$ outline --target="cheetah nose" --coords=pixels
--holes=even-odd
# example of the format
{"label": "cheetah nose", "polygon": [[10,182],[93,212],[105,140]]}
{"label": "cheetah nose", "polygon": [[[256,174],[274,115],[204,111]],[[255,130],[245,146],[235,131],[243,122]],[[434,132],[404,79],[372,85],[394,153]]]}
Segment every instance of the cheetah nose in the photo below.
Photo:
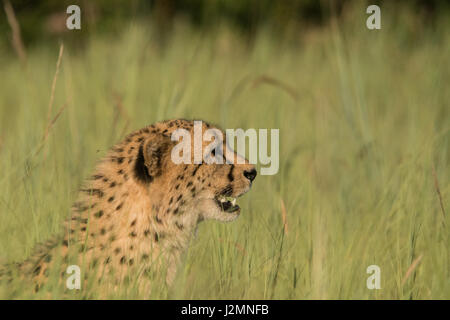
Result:
{"label": "cheetah nose", "polygon": [[243,173],[246,178],[250,180],[251,183],[255,178],[257,174],[257,171],[254,169],[253,169],[249,171],[244,171]]}

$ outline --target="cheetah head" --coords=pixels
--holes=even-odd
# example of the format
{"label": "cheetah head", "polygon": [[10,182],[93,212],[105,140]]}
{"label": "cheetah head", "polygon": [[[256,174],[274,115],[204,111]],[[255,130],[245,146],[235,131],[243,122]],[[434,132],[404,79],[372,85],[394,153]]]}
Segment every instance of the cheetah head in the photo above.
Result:
{"label": "cheetah head", "polygon": [[[151,181],[150,186],[152,194],[157,194],[158,203],[154,203],[162,217],[169,215],[199,220],[212,219],[227,222],[235,219],[239,216],[241,209],[235,200],[249,191],[257,173],[253,164],[232,150],[227,143],[225,134],[218,128],[202,122],[202,133],[211,129],[222,134],[210,136],[208,141],[202,139],[200,143],[195,144],[194,129],[194,122],[185,120],[164,121],[141,145],[135,171],[138,179]],[[174,139],[174,131],[181,128],[190,135],[182,139],[190,140],[191,152],[191,161],[180,163],[174,160],[174,155],[183,155],[186,150],[180,148],[180,140]],[[195,152],[201,147],[203,155],[201,163],[195,162]],[[211,141],[219,147],[211,148]]]}

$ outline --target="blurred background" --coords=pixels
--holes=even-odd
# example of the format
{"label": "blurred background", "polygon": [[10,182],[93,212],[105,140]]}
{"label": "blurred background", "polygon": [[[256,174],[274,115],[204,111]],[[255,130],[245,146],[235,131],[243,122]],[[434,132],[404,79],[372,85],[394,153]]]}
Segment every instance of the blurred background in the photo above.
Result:
{"label": "blurred background", "polygon": [[[380,5],[383,1],[337,0],[288,0],[282,1],[256,0],[131,0],[126,2],[118,0],[50,0],[46,1],[15,0],[11,1],[20,26],[22,39],[26,46],[45,41],[63,38],[66,41],[82,41],[91,33],[116,33],[132,22],[150,23],[161,37],[170,36],[175,23],[180,20],[200,31],[215,29],[225,23],[250,41],[260,28],[269,28],[275,37],[290,35],[296,37],[309,28],[326,25],[332,16],[337,17],[344,15],[347,8],[357,3],[362,7],[374,4]],[[412,10],[416,19],[424,20],[428,24],[433,24],[435,17],[450,9],[447,0],[398,0],[396,1],[384,1],[383,5],[388,5],[391,10]],[[66,8],[72,4],[79,5],[82,9],[82,31],[72,32],[66,28],[65,22],[67,17]],[[4,42],[9,40],[10,29],[3,11],[3,18],[0,22],[0,33]]]}
{"label": "blurred background", "polygon": [[[443,0],[352,1],[272,0],[186,0],[124,1],[112,0],[84,1],[48,0],[44,1],[2,0],[0,35],[0,263],[23,260],[30,255],[35,245],[58,233],[83,180],[90,175],[96,161],[129,132],[161,120],[173,118],[202,119],[226,128],[280,129],[280,170],[275,176],[258,176],[250,192],[239,201],[243,214],[233,223],[203,222],[171,291],[163,287],[145,294],[128,285],[112,292],[96,286],[74,293],[74,298],[107,297],[111,298],[264,299],[450,299],[450,179],[450,89],[450,4]],[[0,287],[0,298],[49,298],[48,293],[37,296],[16,284]],[[66,29],[67,7],[73,3],[81,7],[81,30]],[[369,30],[366,26],[368,4],[378,4],[381,10],[381,30]],[[381,268],[381,290],[368,290],[366,267],[375,264]],[[56,285],[47,290],[52,298],[64,297],[63,289]]]}

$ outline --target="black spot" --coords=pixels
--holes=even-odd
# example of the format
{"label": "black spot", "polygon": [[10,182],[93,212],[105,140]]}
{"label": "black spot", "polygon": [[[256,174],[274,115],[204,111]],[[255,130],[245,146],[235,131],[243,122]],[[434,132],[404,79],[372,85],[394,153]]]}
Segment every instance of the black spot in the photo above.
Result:
{"label": "black spot", "polygon": [[234,181],[233,173],[232,175],[234,169],[234,165],[231,165],[230,171],[229,171],[228,175],[228,179],[230,182]]}
{"label": "black spot", "polygon": [[172,213],[177,214],[179,209],[178,210],[178,206],[174,211],[174,212]]}
{"label": "black spot", "polygon": [[188,182],[187,187],[188,187],[192,186],[192,182],[190,182],[192,181]]}
{"label": "black spot", "polygon": [[92,178],[92,180],[98,180],[104,177],[101,175],[93,175]]}
{"label": "black spot", "polygon": [[134,260],[132,257],[129,261],[129,265],[133,265],[134,261]]}
{"label": "black spot", "polygon": [[175,187],[175,188],[177,191],[180,185],[178,183]]}
{"label": "black spot", "polygon": [[157,217],[159,216],[155,216],[155,221],[160,224],[162,223],[162,220]]}
{"label": "black spot", "polygon": [[149,255],[147,254],[143,254],[142,257],[143,260],[148,260],[149,259]]}
{"label": "black spot", "polygon": [[40,273],[41,267],[42,266],[37,266],[33,271],[34,274],[37,275]]}
{"label": "black spot", "polygon": [[107,257],[104,262],[104,264],[109,264],[111,260],[111,257]]}
{"label": "black spot", "polygon": [[136,223],[136,219],[132,221],[130,225],[130,226],[134,226]]}
{"label": "black spot", "polygon": [[86,231],[86,227],[83,227],[79,230],[83,231]]}
{"label": "black spot", "polygon": [[116,186],[116,182],[112,182],[110,185],[111,189],[112,188]]}
{"label": "black spot", "polygon": [[180,230],[183,230],[184,228],[185,227],[181,224],[177,222],[175,222],[176,227]]}
{"label": "black spot", "polygon": [[81,212],[86,211],[89,207],[85,205],[81,202],[77,202],[75,203],[74,203],[72,207],[74,211]]}
{"label": "black spot", "polygon": [[120,164],[122,164],[124,160],[124,157],[119,157],[118,159],[117,157],[117,162]]}
{"label": "black spot", "polygon": [[143,144],[141,144],[135,164],[134,169],[134,175],[136,179],[140,182],[145,184],[150,183],[153,181],[153,177],[149,174],[146,166],[145,165],[145,160],[143,150]]}
{"label": "black spot", "polygon": [[49,254],[45,256],[44,261],[48,263],[49,262],[50,262],[52,258],[53,257]]}
{"label": "black spot", "polygon": [[137,235],[135,231],[133,231],[129,234],[130,236],[131,237],[136,237]]}
{"label": "black spot", "polygon": [[62,244],[64,245],[62,246],[68,247],[68,241],[67,240],[63,240]]}
{"label": "black spot", "polygon": [[154,238],[157,243],[159,240],[159,236],[155,231]]}
{"label": "black spot", "polygon": [[93,215],[96,216],[94,217],[98,218],[102,217],[104,213],[101,209],[100,211],[99,211]]}
{"label": "black spot", "polygon": [[177,199],[177,202],[181,200],[182,196],[182,194],[180,194]]}
{"label": "black spot", "polygon": [[100,231],[100,234],[103,235],[106,233],[105,227],[104,229],[103,227]]}
{"label": "black spot", "polygon": [[122,256],[120,260],[121,265],[122,264],[126,263],[126,257],[124,256]]}
{"label": "black spot", "polygon": [[171,197],[169,203],[169,205],[172,204],[173,200],[173,197]]}
{"label": "black spot", "polygon": [[124,171],[121,169],[117,172],[119,175],[123,174]]}
{"label": "black spot", "polygon": [[150,232],[147,228],[144,232],[144,236],[148,237],[147,236],[151,233]]}
{"label": "black spot", "polygon": [[114,253],[117,254],[119,254],[121,250],[118,246],[117,248],[114,249]]}
{"label": "black spot", "polygon": [[113,196],[109,198],[108,201],[109,202],[115,201],[114,200],[114,196]]}
{"label": "black spot", "polygon": [[123,205],[123,202],[117,206],[116,209],[117,211],[121,209]]}

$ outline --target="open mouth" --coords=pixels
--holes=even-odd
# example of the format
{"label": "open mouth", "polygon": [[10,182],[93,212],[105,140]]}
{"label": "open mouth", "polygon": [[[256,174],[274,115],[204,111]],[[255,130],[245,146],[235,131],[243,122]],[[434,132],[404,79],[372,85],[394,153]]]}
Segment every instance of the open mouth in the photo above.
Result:
{"label": "open mouth", "polygon": [[241,209],[240,208],[236,203],[236,198],[222,195],[221,195],[216,198],[215,199],[218,205],[224,212],[233,213],[237,212]]}

